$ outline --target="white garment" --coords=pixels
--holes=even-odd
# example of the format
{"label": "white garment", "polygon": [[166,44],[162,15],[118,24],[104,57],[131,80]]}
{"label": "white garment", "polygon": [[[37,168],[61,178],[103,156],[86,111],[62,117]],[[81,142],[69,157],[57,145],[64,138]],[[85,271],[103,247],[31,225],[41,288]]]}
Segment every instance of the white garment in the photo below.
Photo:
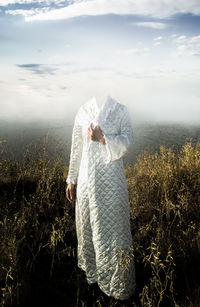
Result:
{"label": "white garment", "polygon": [[[72,136],[72,140],[69,170],[67,179],[67,183],[77,183],[77,194],[75,211],[76,221],[76,228],[78,244],[78,266],[85,271],[88,283],[98,282],[100,289],[106,294],[122,300],[127,299],[135,292],[136,283],[135,272],[135,266],[132,245],[132,239],[130,223],[130,212],[129,199],[123,163],[123,157],[127,152],[133,140],[133,132],[127,108],[109,96],[99,109],[95,96],[80,107],[75,118]],[[88,138],[88,128],[91,122],[94,126],[99,125],[106,141],[105,145],[99,142],[93,141]],[[121,259],[124,263],[126,267],[121,267]]]}

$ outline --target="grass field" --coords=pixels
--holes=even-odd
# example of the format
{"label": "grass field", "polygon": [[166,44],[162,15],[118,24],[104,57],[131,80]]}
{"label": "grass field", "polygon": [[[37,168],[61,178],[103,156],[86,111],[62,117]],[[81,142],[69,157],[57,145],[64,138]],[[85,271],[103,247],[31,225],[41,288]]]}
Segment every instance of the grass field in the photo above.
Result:
{"label": "grass field", "polygon": [[[1,306],[53,306],[57,307],[72,306],[89,306],[85,275],[77,266],[75,219],[75,203],[70,204],[65,197],[66,180],[68,169],[63,153],[64,148],[63,144],[55,143],[53,152],[47,136],[40,142],[33,144],[23,152],[23,159],[19,161],[6,156],[7,146],[5,141],[1,141],[0,148],[3,158],[0,163],[0,276],[0,292]],[[136,266],[137,288],[136,295],[127,303],[131,306],[166,306],[194,307],[200,306],[200,144],[191,140],[180,146],[179,150],[174,151],[172,147],[161,146],[153,153],[146,150],[139,154],[134,164],[126,165],[125,170],[130,199],[131,227],[133,238],[133,249]],[[93,306],[124,306],[120,302],[105,295],[100,291],[90,293]]]}

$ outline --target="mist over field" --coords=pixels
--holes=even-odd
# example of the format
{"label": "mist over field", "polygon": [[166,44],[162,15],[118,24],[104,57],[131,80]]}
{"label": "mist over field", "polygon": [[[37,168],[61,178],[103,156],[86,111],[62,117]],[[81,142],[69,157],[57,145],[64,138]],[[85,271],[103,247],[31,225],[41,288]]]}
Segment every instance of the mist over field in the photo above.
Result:
{"label": "mist over field", "polygon": [[[71,143],[73,124],[69,124],[65,121],[50,121],[52,122],[44,121],[22,122],[12,120],[8,121],[0,121],[0,140],[4,141],[1,145],[7,148],[6,153],[3,154],[3,158],[10,159],[22,160],[25,152],[26,148],[33,146],[40,141],[42,144],[46,139],[50,152],[53,151],[57,143],[61,144],[63,151],[63,155],[67,166],[69,162]],[[148,123],[142,122],[132,123],[134,134],[134,141],[130,148],[129,152],[124,158],[124,164],[134,164],[138,155],[142,153],[146,150],[153,153],[160,150],[159,149],[161,145],[171,147],[176,151],[190,139],[194,145],[200,140],[200,125],[184,124],[179,123],[179,124],[160,123],[150,122]],[[50,153],[49,159],[51,159],[51,155]]]}

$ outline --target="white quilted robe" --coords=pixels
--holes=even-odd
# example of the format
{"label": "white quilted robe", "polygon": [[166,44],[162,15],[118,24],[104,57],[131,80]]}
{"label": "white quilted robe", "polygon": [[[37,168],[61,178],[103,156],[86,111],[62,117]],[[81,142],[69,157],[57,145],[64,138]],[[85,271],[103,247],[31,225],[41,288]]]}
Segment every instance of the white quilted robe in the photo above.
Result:
{"label": "white quilted robe", "polygon": [[[122,157],[128,151],[129,147],[133,140],[133,133],[126,105],[121,104],[109,96],[107,98],[100,109],[98,106],[95,97],[93,97],[79,108],[74,122],[69,169],[67,183],[77,183],[77,194],[75,211],[76,221],[76,229],[78,245],[77,249],[78,259],[78,267],[85,271],[88,283],[92,283],[97,282],[100,288],[105,294],[122,300],[127,299],[134,294],[136,285],[135,267],[132,243],[132,238],[130,224],[130,212],[129,199]],[[104,135],[106,143],[105,145],[99,142],[93,141],[88,138],[88,128],[91,122],[94,126],[99,125]]]}

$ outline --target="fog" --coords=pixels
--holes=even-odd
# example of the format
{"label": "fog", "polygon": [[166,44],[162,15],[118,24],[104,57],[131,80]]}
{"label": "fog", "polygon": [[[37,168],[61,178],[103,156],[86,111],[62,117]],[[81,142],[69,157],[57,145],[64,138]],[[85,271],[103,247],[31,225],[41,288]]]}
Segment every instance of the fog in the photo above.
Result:
{"label": "fog", "polygon": [[[64,164],[66,165],[69,163],[71,144],[72,132],[73,124],[68,124],[65,120],[43,121],[26,121],[8,120],[0,122],[0,141],[1,157],[4,159],[11,159],[21,161],[23,160],[27,150],[32,154],[32,149],[34,152],[36,146],[40,143],[39,150],[41,154],[43,150],[43,144],[47,144],[50,160],[54,158],[56,146],[61,146]],[[153,153],[157,151],[158,153],[161,145],[173,148],[173,150],[177,151],[188,141],[192,141],[193,145],[197,144],[200,140],[200,125],[183,124],[161,123],[149,122],[141,121],[140,123],[132,122],[134,134],[134,140],[129,152],[124,158],[125,166],[129,164],[133,164],[137,161],[137,156],[147,150]]]}
{"label": "fog", "polygon": [[[198,83],[199,78],[195,79],[187,77],[175,72],[160,73],[155,67],[149,75],[144,71],[139,72],[133,71],[131,75],[126,75],[123,71],[103,70],[98,69],[97,71],[71,73],[66,79],[65,75],[56,75],[41,77],[41,70],[35,77],[28,69],[25,79],[21,79],[11,82],[12,78],[12,73],[9,82],[4,81],[0,82],[0,119],[5,121],[14,120],[28,123],[34,121],[44,122],[48,124],[55,121],[72,125],[77,111],[81,105],[94,96],[98,97],[102,102],[108,94],[114,99],[128,107],[132,121],[137,124],[149,122],[153,123],[192,124],[197,125],[200,121],[200,95]],[[30,65],[25,68],[37,70],[38,66]],[[9,72],[5,72],[5,76],[9,77]]]}

